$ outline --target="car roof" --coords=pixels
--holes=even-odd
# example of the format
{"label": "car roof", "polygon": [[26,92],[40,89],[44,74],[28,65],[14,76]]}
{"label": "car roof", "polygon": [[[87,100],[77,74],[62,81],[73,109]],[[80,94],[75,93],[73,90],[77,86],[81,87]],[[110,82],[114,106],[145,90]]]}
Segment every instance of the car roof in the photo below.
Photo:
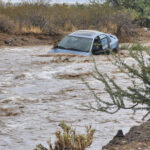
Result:
{"label": "car roof", "polygon": [[106,34],[105,33],[93,30],[78,30],[68,35],[71,36],[82,37],[94,39],[96,37],[102,34]]}

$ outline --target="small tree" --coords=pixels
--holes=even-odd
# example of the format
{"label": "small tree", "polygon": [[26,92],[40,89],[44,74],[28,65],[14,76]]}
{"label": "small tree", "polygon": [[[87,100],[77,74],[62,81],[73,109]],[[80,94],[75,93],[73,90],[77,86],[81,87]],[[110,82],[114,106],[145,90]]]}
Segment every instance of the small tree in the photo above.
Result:
{"label": "small tree", "polygon": [[[109,101],[105,101],[96,94],[92,89],[88,83],[86,83],[86,84],[96,99],[97,105],[95,106],[91,103],[87,106],[91,109],[108,113],[113,114],[117,112],[121,109],[130,109],[134,111],[135,112],[139,110],[146,110],[147,112],[143,118],[147,117],[150,113],[150,51],[145,47],[139,44],[138,44],[131,46],[129,50],[129,55],[136,63],[133,65],[128,65],[119,55],[114,57],[115,61],[115,66],[117,66],[120,71],[120,72],[125,73],[129,77],[132,84],[125,89],[124,89],[114,81],[115,80],[106,74],[103,74],[99,71],[95,62],[94,61],[95,67],[95,69],[96,73],[91,75],[96,79],[105,85],[105,90],[109,95],[110,99]],[[138,84],[137,82],[137,78],[139,82]]]}

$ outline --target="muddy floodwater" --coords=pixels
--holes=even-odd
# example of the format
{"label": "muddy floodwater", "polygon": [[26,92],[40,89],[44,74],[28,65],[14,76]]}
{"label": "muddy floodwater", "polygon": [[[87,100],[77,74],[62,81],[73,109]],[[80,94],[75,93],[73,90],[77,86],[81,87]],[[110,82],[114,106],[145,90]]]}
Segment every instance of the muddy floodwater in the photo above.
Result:
{"label": "muddy floodwater", "polygon": [[[88,110],[83,110],[77,109],[82,107],[89,102],[94,102],[94,98],[85,85],[81,80],[81,77],[85,79],[99,95],[108,100],[107,93],[104,92],[104,87],[102,84],[90,77],[90,73],[93,72],[93,63],[90,57],[67,55],[55,55],[47,56],[48,51],[52,48],[49,46],[39,46],[37,47],[21,47],[13,48],[6,47],[0,48],[0,150],[33,150],[37,144],[41,143],[47,146],[47,142],[51,136],[51,141],[54,142],[55,136],[54,134],[58,127],[59,122],[64,121],[76,128],[79,133],[84,133],[85,129],[84,127],[88,125],[92,125],[92,127],[96,129],[93,145],[87,149],[92,150],[100,150],[102,146],[106,145],[109,142],[119,129],[123,129],[124,133],[128,132],[131,126],[140,124],[144,112],[138,112],[135,116],[130,110],[120,111],[117,114],[111,115],[105,113]],[[129,84],[129,79],[123,74],[117,71],[117,69],[107,59],[105,55],[96,56],[97,65],[100,71],[106,73],[111,74],[120,85],[124,87]],[[128,61],[132,61],[125,53],[124,58]]]}

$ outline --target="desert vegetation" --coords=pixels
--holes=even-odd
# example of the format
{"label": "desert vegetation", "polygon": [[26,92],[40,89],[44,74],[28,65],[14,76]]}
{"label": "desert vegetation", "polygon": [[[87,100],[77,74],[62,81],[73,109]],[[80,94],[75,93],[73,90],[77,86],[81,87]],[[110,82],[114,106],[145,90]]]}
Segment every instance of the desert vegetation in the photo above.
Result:
{"label": "desert vegetation", "polygon": [[126,0],[106,0],[113,5],[113,6],[118,8],[123,7],[130,11],[134,11],[136,13],[136,17],[135,22],[136,22],[141,25],[144,26],[150,27],[150,1],[148,0],[134,0],[130,1]]}
{"label": "desert vegetation", "polygon": [[[6,3],[0,2],[0,18],[3,18],[0,22],[0,31],[9,33],[14,30],[19,33],[44,33],[53,34],[71,32],[78,29],[91,29],[98,30],[115,34],[123,41],[124,40],[128,41],[132,35],[134,35],[135,31],[134,29],[138,22],[141,25],[149,25],[145,23],[142,24],[140,21],[141,18],[138,11],[138,8],[132,9],[123,3],[116,3],[108,0],[108,1],[102,3],[101,1],[90,1],[86,4],[78,4],[80,3],[72,4],[52,4],[47,1],[41,0],[39,1],[24,1],[20,3],[14,4],[16,3]],[[8,20],[9,17],[9,22]]]}
{"label": "desert vegetation", "polygon": [[129,63],[122,58],[121,55],[115,56],[108,59],[117,67],[119,72],[124,74],[128,77],[130,85],[129,84],[126,88],[122,88],[110,75],[101,73],[98,69],[96,63],[97,62],[94,62],[95,66],[95,73],[92,74],[92,77],[97,80],[105,86],[105,90],[109,95],[109,100],[105,101],[92,90],[91,86],[87,83],[85,81],[85,83],[92,93],[96,100],[97,105],[96,106],[91,103],[87,106],[91,109],[104,112],[111,114],[117,113],[119,110],[123,109],[127,110],[131,110],[135,113],[140,110],[145,110],[146,112],[142,119],[145,119],[150,113],[150,53],[149,49],[150,47],[146,47],[138,43],[130,45],[125,46],[121,47],[124,48],[128,49],[128,54],[132,60],[132,61],[133,62]]}
{"label": "desert vegetation", "polygon": [[[72,129],[72,127],[67,125],[65,122],[62,122],[58,125],[61,127],[62,131],[57,131],[55,134],[57,138],[57,139],[54,146],[49,142],[48,141],[49,146],[49,150],[65,150],[65,149],[72,150],[84,150],[91,145],[93,141],[93,137],[95,132],[95,129],[92,129],[91,126],[87,127],[86,128],[86,132],[85,136],[84,134],[77,134],[75,129]],[[43,145],[40,144],[36,146],[35,150],[48,150],[48,149],[43,146]]]}

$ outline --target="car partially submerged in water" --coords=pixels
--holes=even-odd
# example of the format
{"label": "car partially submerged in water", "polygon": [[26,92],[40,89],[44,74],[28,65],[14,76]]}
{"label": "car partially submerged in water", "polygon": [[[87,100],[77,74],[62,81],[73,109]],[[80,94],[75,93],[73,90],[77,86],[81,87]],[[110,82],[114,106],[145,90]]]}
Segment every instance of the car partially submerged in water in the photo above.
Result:
{"label": "car partially submerged in water", "polygon": [[72,33],[62,39],[54,49],[50,50],[49,54],[50,53],[68,53],[72,54],[88,56],[93,55],[98,55],[102,53],[110,54],[110,51],[118,52],[119,42],[118,38],[114,35],[101,32],[97,31],[89,30],[79,30],[77,31]]}

